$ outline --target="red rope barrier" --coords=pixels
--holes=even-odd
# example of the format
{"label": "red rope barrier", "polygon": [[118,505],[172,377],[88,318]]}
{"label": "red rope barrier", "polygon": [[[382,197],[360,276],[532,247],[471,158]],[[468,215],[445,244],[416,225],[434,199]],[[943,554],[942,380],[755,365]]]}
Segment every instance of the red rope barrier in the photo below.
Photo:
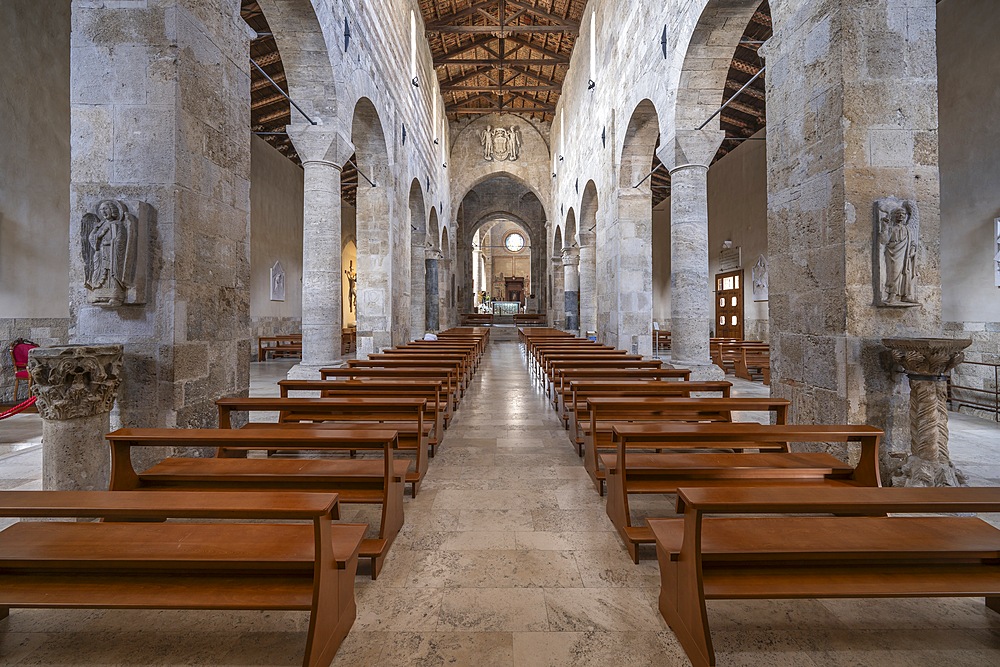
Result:
{"label": "red rope barrier", "polygon": [[0,420],[6,419],[19,413],[30,407],[36,403],[37,397],[32,396],[23,402],[0,414]]}

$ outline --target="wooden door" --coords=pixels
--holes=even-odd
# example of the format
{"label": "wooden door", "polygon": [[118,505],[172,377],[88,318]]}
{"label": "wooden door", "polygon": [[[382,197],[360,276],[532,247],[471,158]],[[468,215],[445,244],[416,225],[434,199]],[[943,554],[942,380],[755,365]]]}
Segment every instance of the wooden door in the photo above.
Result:
{"label": "wooden door", "polygon": [[731,338],[740,340],[744,339],[743,306],[743,270],[737,270],[716,275],[715,301],[716,305],[715,326],[715,337],[722,338]]}

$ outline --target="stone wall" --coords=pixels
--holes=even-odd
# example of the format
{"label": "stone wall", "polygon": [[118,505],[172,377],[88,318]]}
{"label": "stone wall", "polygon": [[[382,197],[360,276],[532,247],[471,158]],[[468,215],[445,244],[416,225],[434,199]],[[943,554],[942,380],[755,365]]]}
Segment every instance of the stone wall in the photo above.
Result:
{"label": "stone wall", "polygon": [[[995,4],[987,0],[944,0],[938,4],[938,43],[941,189],[942,263],[948,269],[942,273],[942,312],[945,336],[973,339],[966,353],[966,360],[993,364],[1000,363],[1000,293],[993,280],[995,219],[1000,217],[1000,206],[995,197],[982,194],[995,192],[1000,175],[1000,128],[994,120],[995,110],[1000,108],[1000,88],[983,83],[1000,79],[1000,46],[995,39],[1000,23]],[[996,375],[993,367],[964,364],[953,372],[953,383],[991,391],[996,391]],[[964,397],[993,404],[993,396],[972,392],[960,392]],[[996,412],[980,412],[981,416],[997,419]],[[970,412],[970,408],[962,407],[962,413]]]}
{"label": "stone wall", "polygon": [[[62,0],[40,3],[35,0],[10,0],[2,4],[3,19],[0,23],[0,59],[4,63],[3,94],[0,98],[0,115],[4,120],[5,137],[0,143],[0,322],[14,318],[67,318],[69,314],[67,297],[69,248],[70,73],[69,69],[70,1]],[[5,355],[8,338],[0,337]]]}
{"label": "stone wall", "polygon": [[[259,137],[252,136],[251,143],[250,224],[251,257],[250,302],[251,344],[250,355],[253,361],[257,358],[256,340],[262,335],[266,336],[301,333],[303,180],[302,169],[290,161]],[[276,261],[280,263],[285,275],[285,301],[270,301],[270,274]]]}

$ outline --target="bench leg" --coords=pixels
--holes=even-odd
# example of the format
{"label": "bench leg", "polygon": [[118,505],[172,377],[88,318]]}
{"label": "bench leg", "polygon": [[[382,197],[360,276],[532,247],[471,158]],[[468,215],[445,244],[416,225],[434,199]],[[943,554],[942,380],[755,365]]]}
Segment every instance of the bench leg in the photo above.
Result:
{"label": "bench leg", "polygon": [[989,596],[985,598],[986,607],[990,609],[995,612],[1000,613],[1000,597],[989,597]]}
{"label": "bench leg", "polygon": [[704,597],[701,591],[695,565],[689,556],[686,562],[674,560],[657,544],[657,554],[661,576],[661,589],[659,597],[659,611],[674,633],[685,652],[693,667],[712,667],[716,664],[714,649],[711,638]]}

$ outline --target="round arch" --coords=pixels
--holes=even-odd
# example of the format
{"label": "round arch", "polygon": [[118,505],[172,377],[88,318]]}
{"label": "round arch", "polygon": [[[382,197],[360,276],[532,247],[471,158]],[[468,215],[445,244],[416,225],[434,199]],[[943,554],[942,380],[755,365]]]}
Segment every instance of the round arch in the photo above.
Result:
{"label": "round arch", "polygon": [[361,97],[354,109],[351,127],[351,141],[355,148],[355,163],[376,185],[359,184],[356,197],[356,207],[358,250],[357,273],[357,354],[359,358],[393,345],[393,329],[392,322],[394,299],[391,282],[391,250],[395,234],[389,223],[393,218],[388,188],[390,182],[387,144],[380,115],[372,101]]}
{"label": "round arch", "polygon": [[410,239],[409,248],[410,270],[409,301],[409,339],[420,338],[426,330],[425,313],[426,290],[425,279],[425,247],[427,236],[427,225],[425,201],[419,179],[415,178],[411,181],[408,200],[408,218]]}

